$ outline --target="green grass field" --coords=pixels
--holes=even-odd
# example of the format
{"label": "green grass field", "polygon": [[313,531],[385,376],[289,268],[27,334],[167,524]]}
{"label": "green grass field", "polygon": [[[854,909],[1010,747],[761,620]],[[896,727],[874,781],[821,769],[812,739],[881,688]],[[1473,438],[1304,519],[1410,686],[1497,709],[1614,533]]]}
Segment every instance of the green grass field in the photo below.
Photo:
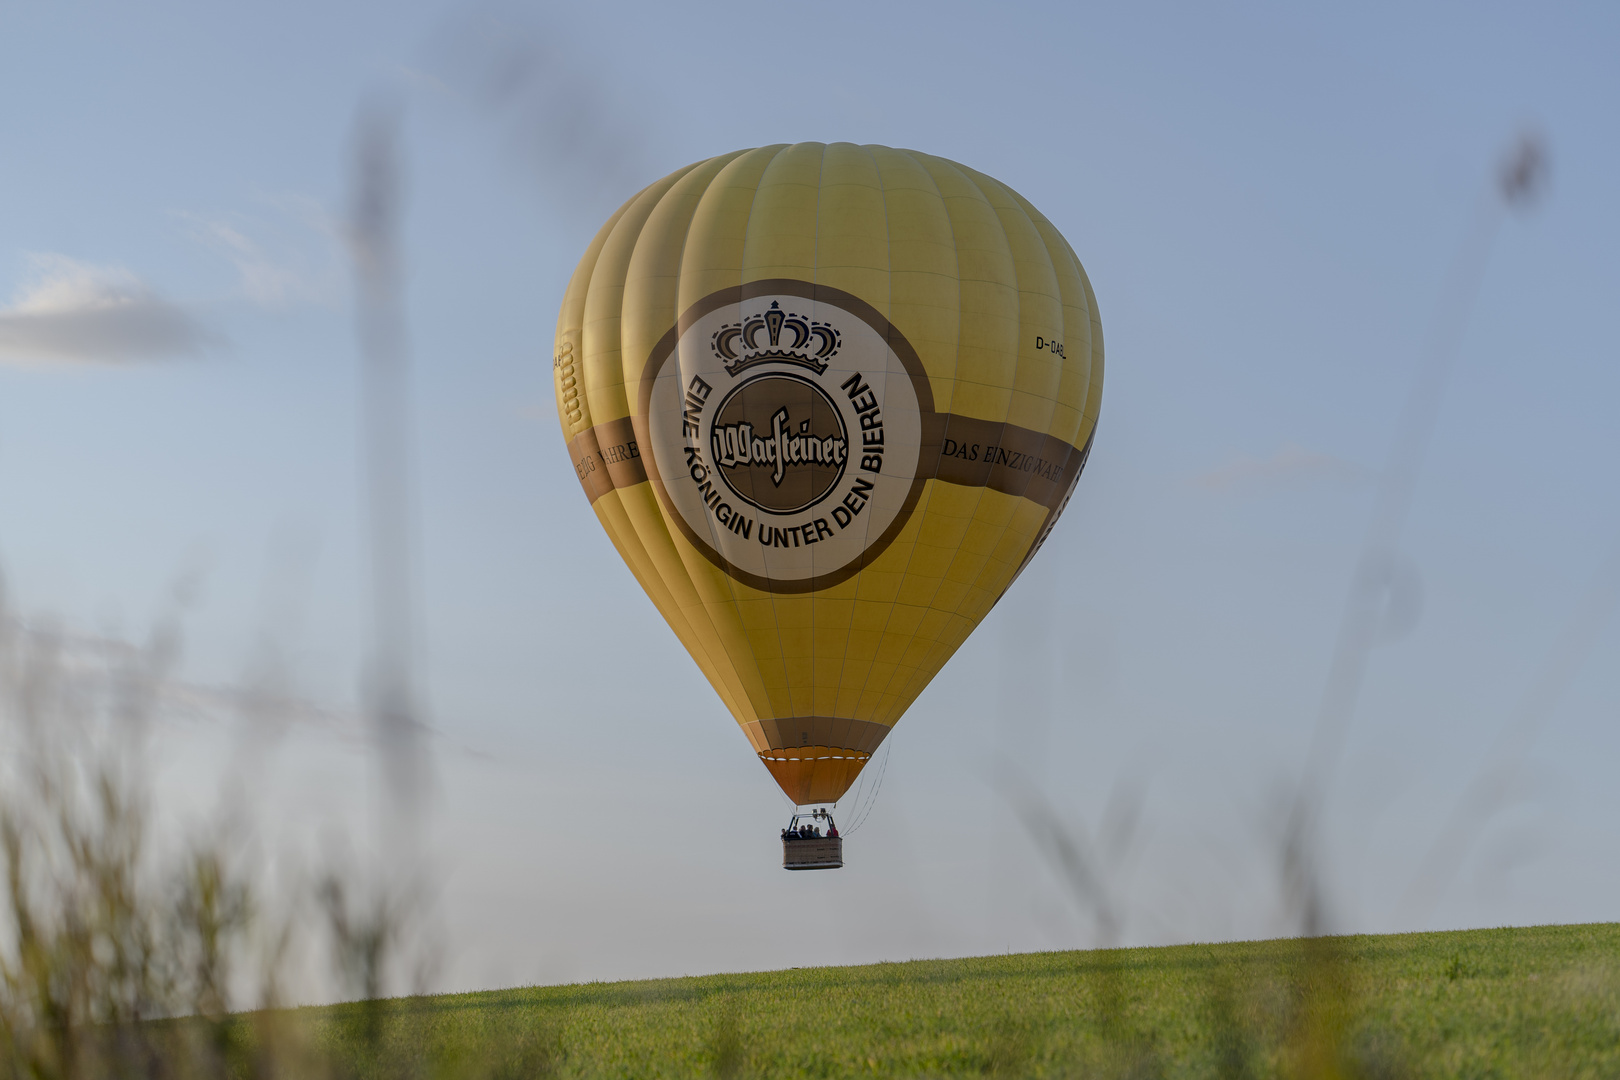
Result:
{"label": "green grass field", "polygon": [[316,1038],[360,1076],[394,1075],[405,1060],[423,1075],[464,1075],[477,1060],[477,1075],[587,1077],[1109,1077],[1620,1077],[1620,924],[1588,925],[1019,955],[523,989],[398,1000],[373,1009],[361,1004],[301,1011],[316,1023]]}

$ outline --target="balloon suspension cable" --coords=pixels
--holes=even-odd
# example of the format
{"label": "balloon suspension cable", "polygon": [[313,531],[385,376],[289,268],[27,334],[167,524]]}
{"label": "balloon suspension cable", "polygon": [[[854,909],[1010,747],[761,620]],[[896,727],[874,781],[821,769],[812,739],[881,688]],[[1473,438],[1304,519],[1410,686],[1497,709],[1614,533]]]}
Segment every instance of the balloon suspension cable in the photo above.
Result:
{"label": "balloon suspension cable", "polygon": [[[849,802],[855,809],[851,811],[851,817],[858,813],[861,796],[868,778],[868,771],[863,767],[859,777],[851,792],[845,792],[849,797]],[[836,810],[843,798],[833,801],[832,807]]]}
{"label": "balloon suspension cable", "polygon": [[876,803],[877,797],[881,789],[888,765],[892,741],[885,744],[883,758],[880,764],[877,779],[865,801],[864,805],[858,803],[854,823],[844,832],[845,836],[853,835],[864,823],[869,816]]}
{"label": "balloon suspension cable", "polygon": [[[863,794],[867,794],[873,771],[863,767],[849,800],[852,808],[848,817],[852,820],[857,819],[864,808],[862,800]],[[834,805],[835,809],[839,805],[835,801]],[[871,763],[870,758],[866,764]]]}

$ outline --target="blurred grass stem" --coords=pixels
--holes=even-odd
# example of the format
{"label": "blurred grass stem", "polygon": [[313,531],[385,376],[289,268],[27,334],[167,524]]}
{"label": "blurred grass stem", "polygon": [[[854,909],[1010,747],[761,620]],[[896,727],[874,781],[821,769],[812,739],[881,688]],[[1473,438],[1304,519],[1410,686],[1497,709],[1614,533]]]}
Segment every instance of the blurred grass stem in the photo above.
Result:
{"label": "blurred grass stem", "polygon": [[1381,642],[1398,636],[1416,622],[1418,577],[1399,553],[1400,542],[1470,316],[1479,294],[1494,245],[1508,210],[1527,207],[1538,192],[1545,174],[1545,153],[1537,136],[1527,134],[1519,139],[1504,158],[1494,190],[1481,203],[1447,276],[1423,361],[1403,407],[1348,592],[1304,770],[1284,828],[1282,854],[1285,902],[1307,937],[1326,933],[1326,919],[1316,859],[1318,818],[1353,716],[1373,650]]}
{"label": "blurred grass stem", "polygon": [[387,795],[384,831],[397,856],[406,856],[418,838],[420,806],[427,778],[420,740],[419,705],[413,665],[417,645],[413,620],[411,443],[409,369],[401,294],[400,224],[402,196],[398,106],[390,101],[374,100],[361,107],[355,132],[351,232],[357,296],[357,324],[360,346],[371,608],[371,652],[365,690],[379,746]]}

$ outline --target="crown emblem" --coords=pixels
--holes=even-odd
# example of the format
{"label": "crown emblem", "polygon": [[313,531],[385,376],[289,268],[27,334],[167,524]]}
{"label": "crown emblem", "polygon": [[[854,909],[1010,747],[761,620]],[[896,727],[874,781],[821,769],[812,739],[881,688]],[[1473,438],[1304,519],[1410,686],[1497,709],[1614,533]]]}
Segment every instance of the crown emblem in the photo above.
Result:
{"label": "crown emblem", "polygon": [[[841,336],[832,325],[779,309],[779,302],[773,301],[767,311],[748,316],[738,323],[722,325],[711,337],[711,347],[723,363],[728,374],[734,376],[746,368],[765,363],[789,363],[809,368],[819,375],[826,371],[830,359],[840,348]],[[766,341],[759,340],[763,332]],[[790,335],[791,342],[783,341]]]}

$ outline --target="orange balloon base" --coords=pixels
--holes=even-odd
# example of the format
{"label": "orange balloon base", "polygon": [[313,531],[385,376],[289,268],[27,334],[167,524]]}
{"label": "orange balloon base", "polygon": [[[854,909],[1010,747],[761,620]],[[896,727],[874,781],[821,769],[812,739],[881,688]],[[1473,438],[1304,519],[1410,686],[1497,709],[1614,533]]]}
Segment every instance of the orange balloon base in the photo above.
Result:
{"label": "orange balloon base", "polygon": [[768,750],[758,754],[786,795],[797,805],[834,802],[843,796],[852,785],[871,755],[860,751],[820,746]]}

